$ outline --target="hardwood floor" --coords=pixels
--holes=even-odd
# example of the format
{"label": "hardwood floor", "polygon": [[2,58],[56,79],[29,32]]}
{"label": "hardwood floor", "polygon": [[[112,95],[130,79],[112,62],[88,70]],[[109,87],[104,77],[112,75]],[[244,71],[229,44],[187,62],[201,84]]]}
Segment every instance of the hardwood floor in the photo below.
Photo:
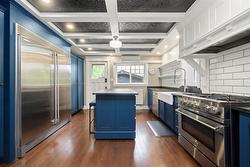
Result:
{"label": "hardwood floor", "polygon": [[93,135],[88,135],[88,117],[87,112],[81,112],[72,117],[72,121],[63,128],[26,154],[25,157],[9,165],[0,165],[0,167],[81,167],[156,167],[197,167],[199,166],[177,142],[177,137],[165,137],[159,138],[155,137],[145,121],[157,119],[150,113],[144,112],[139,112],[137,115],[137,133],[136,140],[95,140]]}

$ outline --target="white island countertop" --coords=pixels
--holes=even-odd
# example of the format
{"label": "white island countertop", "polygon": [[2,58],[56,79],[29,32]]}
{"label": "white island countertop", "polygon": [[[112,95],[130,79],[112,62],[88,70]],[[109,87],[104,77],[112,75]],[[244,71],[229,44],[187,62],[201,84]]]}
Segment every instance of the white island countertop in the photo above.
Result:
{"label": "white island countertop", "polygon": [[104,89],[106,90],[101,90],[93,93],[93,95],[119,95],[119,94],[123,95],[127,95],[131,94],[133,95],[137,95],[139,94],[135,91],[131,89]]}

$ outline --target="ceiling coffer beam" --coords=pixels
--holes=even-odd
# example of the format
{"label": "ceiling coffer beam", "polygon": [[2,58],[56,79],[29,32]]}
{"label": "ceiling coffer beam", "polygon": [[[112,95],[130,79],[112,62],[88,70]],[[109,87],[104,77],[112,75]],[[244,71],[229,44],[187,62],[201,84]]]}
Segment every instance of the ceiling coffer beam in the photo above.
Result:
{"label": "ceiling coffer beam", "polygon": [[[123,44],[122,48],[154,48],[158,45],[155,44]],[[82,48],[90,48],[88,47],[95,48],[110,48],[109,44],[78,44],[75,46]]]}
{"label": "ceiling coffer beam", "polygon": [[109,17],[107,13],[74,13],[70,12],[64,13],[59,13],[55,12],[57,13],[40,13],[40,16],[45,20],[48,22],[110,22]]}
{"label": "ceiling coffer beam", "polygon": [[[120,39],[161,39],[165,38],[167,34],[165,33],[120,33],[119,38]],[[63,33],[63,37],[64,36],[67,38],[77,38],[94,39],[112,39],[112,35],[109,33]]]}
{"label": "ceiling coffer beam", "polygon": [[121,12],[123,13],[118,13],[118,18],[119,22],[179,22],[183,21],[184,17],[185,17],[185,13],[150,13],[152,12],[144,13],[146,12],[140,13],[131,13]]}
{"label": "ceiling coffer beam", "polygon": [[42,17],[45,21],[50,22],[110,22],[110,17],[116,17],[118,23],[119,22],[179,22],[183,21],[184,17],[185,17],[185,13],[150,13],[139,13],[141,12],[135,13],[128,13],[124,12],[120,13],[118,12],[116,16],[113,12],[107,13],[102,12],[98,13],[80,13],[64,12],[60,13],[56,12],[42,12],[44,13],[40,13],[40,17]]}

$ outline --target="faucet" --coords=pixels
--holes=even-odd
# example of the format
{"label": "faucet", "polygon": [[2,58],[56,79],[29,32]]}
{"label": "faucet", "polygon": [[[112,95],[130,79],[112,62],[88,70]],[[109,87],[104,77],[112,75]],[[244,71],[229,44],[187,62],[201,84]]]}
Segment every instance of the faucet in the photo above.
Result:
{"label": "faucet", "polygon": [[174,82],[176,85],[176,73],[178,70],[182,70],[184,73],[184,92],[186,92],[186,86],[187,88],[186,81],[186,70],[183,68],[177,68],[176,70],[175,68],[174,75]]}

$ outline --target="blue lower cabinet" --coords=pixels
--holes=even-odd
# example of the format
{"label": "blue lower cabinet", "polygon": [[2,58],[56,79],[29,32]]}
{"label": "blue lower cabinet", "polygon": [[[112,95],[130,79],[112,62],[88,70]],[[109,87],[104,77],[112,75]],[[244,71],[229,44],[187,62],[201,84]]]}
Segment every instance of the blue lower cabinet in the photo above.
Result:
{"label": "blue lower cabinet", "polygon": [[175,102],[175,98],[174,100],[174,104],[172,105],[166,103],[160,100],[158,102],[158,106],[159,116],[162,121],[176,133],[178,133],[178,127],[177,129],[178,120],[178,116],[177,118],[175,109],[177,108],[177,104]]}
{"label": "blue lower cabinet", "polygon": [[148,107],[149,111],[152,111],[153,99],[153,93],[152,89],[148,88],[147,92],[148,96]]}
{"label": "blue lower cabinet", "polygon": [[166,106],[165,109],[166,107],[165,112],[165,122],[170,128],[174,129],[174,114],[173,105],[172,105],[165,103]]}
{"label": "blue lower cabinet", "polygon": [[178,97],[176,96],[174,96],[173,110],[174,114],[174,130],[177,135],[178,133],[178,112],[177,114],[176,110],[178,107]]}
{"label": "blue lower cabinet", "polygon": [[166,123],[165,117],[166,103],[160,100],[159,99],[158,104],[159,116],[162,121]]}
{"label": "blue lower cabinet", "polygon": [[3,63],[4,47],[4,13],[0,11],[0,84],[3,83]]}
{"label": "blue lower cabinet", "polygon": [[242,113],[240,113],[240,167],[250,167],[250,114]]}
{"label": "blue lower cabinet", "polygon": [[3,86],[0,86],[0,161],[3,157],[4,153],[4,141],[3,143],[4,139],[4,134],[3,130],[4,132],[4,128],[3,121],[4,121],[3,116],[4,116],[3,113]]}
{"label": "blue lower cabinet", "polygon": [[78,85],[77,87],[78,83],[78,79],[76,78],[78,78],[77,74],[78,76],[77,70],[78,72],[78,62],[77,57],[72,55],[71,58],[71,79],[72,89],[71,93],[72,99],[71,98],[72,103],[71,101],[72,109],[72,113],[74,113],[78,111]]}

